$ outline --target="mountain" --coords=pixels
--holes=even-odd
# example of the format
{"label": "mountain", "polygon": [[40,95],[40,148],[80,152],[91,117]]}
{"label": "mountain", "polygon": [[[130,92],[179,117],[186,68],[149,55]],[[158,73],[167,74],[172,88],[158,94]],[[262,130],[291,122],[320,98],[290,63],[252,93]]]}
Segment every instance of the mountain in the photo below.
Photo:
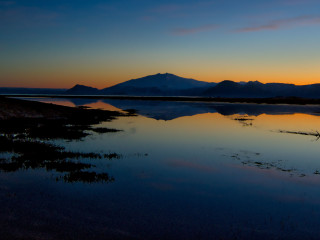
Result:
{"label": "mountain", "polygon": [[205,89],[215,85],[215,83],[204,82],[192,79],[184,78],[168,73],[162,74],[157,74],[144,77],[127,81],[108,88],[103,89],[101,90],[102,94],[107,95],[127,95],[150,96],[200,96]]}
{"label": "mountain", "polygon": [[209,88],[203,92],[204,97],[205,96],[216,97],[250,97],[254,98],[261,97],[267,97],[270,95],[269,91],[265,87],[265,85],[257,81],[251,81],[247,83],[237,83],[229,80],[225,80],[217,84],[215,87]]}
{"label": "mountain", "polygon": [[96,88],[86,86],[77,84],[73,87],[65,92],[65,94],[72,95],[98,95],[100,94],[100,90]]}
{"label": "mountain", "polygon": [[226,80],[219,83],[215,86],[207,89],[203,92],[203,96],[210,97],[214,97],[247,98],[286,97],[316,98],[320,98],[320,84],[305,85],[301,86],[296,85],[292,84],[276,83],[270,83],[264,84],[257,81],[251,81],[245,84],[243,83],[238,83],[231,81]]}
{"label": "mountain", "polygon": [[136,79],[134,79],[118,84],[112,87],[128,87],[147,88],[151,88],[155,87],[159,88],[180,89],[187,89],[199,87],[206,87],[210,85],[210,83],[202,81],[180,77],[173,74],[169,74],[169,73],[162,74],[158,73],[158,74],[148,76]]}
{"label": "mountain", "polygon": [[320,84],[311,84],[313,85],[308,85],[300,86],[300,88],[295,92],[295,96],[296,95],[300,97],[315,98],[320,98]]}
{"label": "mountain", "polygon": [[131,80],[100,90],[90,87],[81,85],[77,85],[65,92],[66,94],[73,95],[117,95],[140,96],[181,96],[204,97],[217,97],[240,98],[259,98],[282,97],[320,98],[320,84],[302,85],[303,86],[298,85],[281,83],[268,83],[264,84],[258,81],[240,82],[236,82],[229,80],[225,80],[219,83],[210,83],[187,78],[180,77],[170,73],[161,74],[157,74]]}
{"label": "mountain", "polygon": [[129,80],[101,90],[88,86],[78,84],[68,90],[64,89],[30,88],[0,88],[0,94],[33,94],[37,95],[45,94],[58,95],[62,94],[73,95],[107,95],[142,96],[179,96],[202,97],[250,98],[294,97],[320,99],[320,84],[299,85],[280,83],[268,83],[264,84],[258,81],[240,82],[236,82],[229,80],[225,80],[219,83],[211,83],[188,78],[181,77],[168,73],[162,74],[158,73],[140,78]]}

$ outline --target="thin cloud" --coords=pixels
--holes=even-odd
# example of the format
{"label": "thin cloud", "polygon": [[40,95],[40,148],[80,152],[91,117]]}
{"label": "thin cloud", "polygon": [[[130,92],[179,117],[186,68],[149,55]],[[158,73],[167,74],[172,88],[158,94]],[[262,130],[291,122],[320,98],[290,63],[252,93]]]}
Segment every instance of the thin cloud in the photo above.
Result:
{"label": "thin cloud", "polygon": [[301,16],[299,17],[291,18],[279,20],[275,20],[265,24],[257,26],[247,27],[238,29],[236,32],[254,32],[268,30],[276,30],[290,28],[294,27],[301,26],[315,25],[320,24],[320,17],[310,16]]}
{"label": "thin cloud", "polygon": [[219,26],[215,24],[207,24],[209,25],[205,25],[193,28],[177,28],[172,30],[172,33],[175,35],[185,35],[194,34],[202,32],[206,32],[214,30],[218,28]]}

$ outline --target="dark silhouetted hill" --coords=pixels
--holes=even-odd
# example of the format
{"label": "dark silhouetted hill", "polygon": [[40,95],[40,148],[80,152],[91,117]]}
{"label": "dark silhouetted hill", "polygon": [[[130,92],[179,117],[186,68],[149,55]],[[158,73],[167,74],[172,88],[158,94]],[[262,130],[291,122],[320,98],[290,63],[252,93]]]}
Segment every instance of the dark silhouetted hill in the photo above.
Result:
{"label": "dark silhouetted hill", "polygon": [[194,79],[183,78],[170,73],[160,74],[161,73],[131,80],[100,90],[90,87],[78,85],[66,91],[66,94],[73,95],[111,95],[134,96],[179,96],[202,97],[240,98],[264,98],[287,97],[314,98],[320,99],[320,84],[304,85],[301,86],[292,84],[278,83],[268,83],[264,84],[258,81],[240,82],[236,82],[229,80],[225,80],[219,83],[212,83],[194,80]]}
{"label": "dark silhouetted hill", "polygon": [[245,84],[241,83],[237,83],[232,81],[223,81],[213,87],[209,88],[203,92],[203,96],[212,97],[219,97],[242,98],[263,98],[286,97],[290,97],[313,98],[320,98],[320,84],[306,85],[300,86],[292,84],[276,83],[270,83],[264,84],[257,81],[251,81]]}
{"label": "dark silhouetted hill", "polygon": [[73,87],[65,92],[66,94],[73,95],[99,95],[101,91],[96,88],[86,86],[77,84]]}
{"label": "dark silhouetted hill", "polygon": [[101,90],[102,94],[107,95],[126,95],[149,96],[200,96],[204,90],[211,86],[215,86],[215,83],[204,82],[192,79],[184,78],[168,73],[162,74],[157,74],[144,77],[127,81],[105,89]]}

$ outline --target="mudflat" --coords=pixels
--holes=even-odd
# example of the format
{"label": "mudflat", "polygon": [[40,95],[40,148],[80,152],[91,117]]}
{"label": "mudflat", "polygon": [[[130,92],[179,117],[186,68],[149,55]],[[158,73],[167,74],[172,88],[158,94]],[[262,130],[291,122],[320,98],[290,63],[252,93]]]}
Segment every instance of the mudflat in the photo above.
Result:
{"label": "mudflat", "polygon": [[73,182],[77,181],[88,182],[112,182],[113,178],[106,173],[97,173],[91,170],[93,164],[79,162],[76,160],[80,158],[91,159],[105,159],[118,158],[121,156],[116,153],[103,154],[91,152],[72,152],[62,146],[58,146],[49,141],[57,139],[68,140],[80,140],[94,132],[103,133],[121,131],[117,129],[101,128],[92,127],[93,125],[105,121],[110,121],[118,116],[126,116],[125,113],[111,111],[92,109],[75,108],[37,102],[0,97],[0,153],[4,153],[6,157],[0,159],[0,172],[14,172],[20,169],[30,169],[44,168],[49,171],[54,170],[63,174],[58,176],[56,180],[63,180],[67,182]]}
{"label": "mudflat", "polygon": [[0,120],[6,120],[16,118],[34,118],[57,119],[77,119],[80,121],[91,121],[95,122],[101,120],[110,120],[117,116],[124,115],[118,112],[93,109],[73,108],[72,107],[60,106],[54,104],[50,104],[32,101],[28,101],[14,98],[0,97]]}

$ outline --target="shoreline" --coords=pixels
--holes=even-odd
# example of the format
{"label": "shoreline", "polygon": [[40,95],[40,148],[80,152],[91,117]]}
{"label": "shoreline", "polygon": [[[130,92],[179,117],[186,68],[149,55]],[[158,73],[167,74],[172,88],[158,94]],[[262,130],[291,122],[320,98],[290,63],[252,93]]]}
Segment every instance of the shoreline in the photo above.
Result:
{"label": "shoreline", "polygon": [[295,97],[285,97],[263,98],[242,98],[210,97],[191,97],[169,96],[123,96],[91,95],[67,95],[33,94],[11,94],[9,95],[0,95],[0,98],[26,98],[30,97],[37,98],[63,98],[67,99],[71,98],[90,99],[106,99],[129,100],[156,101],[169,101],[192,102],[211,102],[216,103],[241,103],[264,104],[278,104],[301,105],[320,105],[320,99],[311,99]]}
{"label": "shoreline", "polygon": [[[55,143],[56,139],[64,142],[77,141],[81,141],[86,137],[95,134],[105,134],[118,132],[123,130],[111,128],[94,126],[102,122],[109,122],[118,117],[123,116],[133,116],[131,115],[114,111],[69,107],[46,103],[10,98],[0,97],[0,172],[16,172],[20,170],[37,169],[44,169],[50,172],[54,172],[52,179],[55,181],[63,181],[67,183],[81,182],[86,183],[102,182],[103,183],[111,183],[115,181],[114,177],[110,175],[105,171],[96,173],[95,166],[90,160],[97,159],[102,159],[106,161],[113,159],[119,159],[123,155],[113,152],[92,152],[72,151],[65,146]],[[78,161],[80,159],[87,159],[87,162]]]}
{"label": "shoreline", "polygon": [[63,119],[69,121],[73,121],[89,123],[95,123],[101,121],[106,121],[114,119],[116,117],[127,115],[116,111],[101,110],[97,109],[86,109],[74,107],[70,107],[53,104],[49,103],[45,103],[33,101],[29,101],[24,99],[19,99],[11,97],[6,97],[0,96],[0,120],[21,119],[44,119],[59,120]]}

